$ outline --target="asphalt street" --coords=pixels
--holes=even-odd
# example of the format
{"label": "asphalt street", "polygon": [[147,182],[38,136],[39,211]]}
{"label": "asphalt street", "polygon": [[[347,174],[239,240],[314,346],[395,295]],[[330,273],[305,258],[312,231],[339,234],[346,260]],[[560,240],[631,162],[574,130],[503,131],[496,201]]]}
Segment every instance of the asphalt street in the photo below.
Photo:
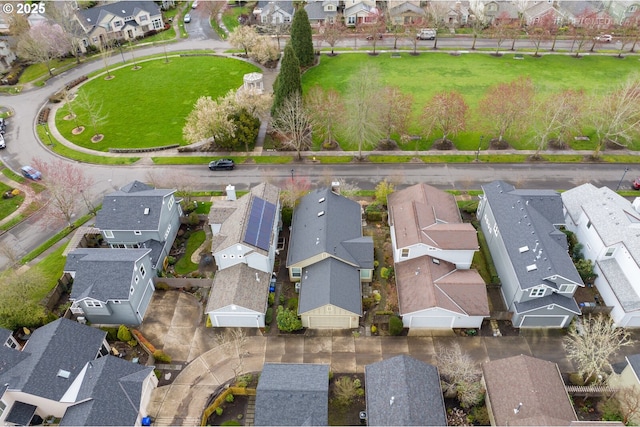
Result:
{"label": "asphalt street", "polygon": [[[520,187],[535,188],[566,189],[587,182],[616,188],[626,167],[618,164],[573,164],[569,165],[547,164],[492,164],[486,163],[448,164],[423,164],[419,163],[397,164],[351,164],[323,165],[319,163],[295,163],[287,165],[241,165],[233,172],[212,172],[201,166],[155,166],[147,157],[132,166],[118,166],[83,164],[83,168],[93,179],[94,185],[88,192],[100,200],[104,195],[135,179],[147,182],[150,173],[159,176],[181,175],[200,181],[202,190],[222,190],[230,183],[242,190],[266,180],[278,183],[290,178],[293,170],[294,176],[307,179],[314,185],[324,185],[339,177],[363,189],[372,189],[381,179],[390,178],[400,187],[420,182],[426,182],[444,189],[478,189],[481,184],[497,179],[507,180]],[[93,60],[53,77],[42,88],[32,88],[16,95],[0,94],[0,104],[13,110],[6,135],[7,147],[0,155],[4,164],[16,171],[36,158],[48,161],[59,157],[37,138],[35,129],[38,113],[48,103],[48,97],[60,89],[69,81],[104,67],[103,60]],[[227,42],[211,39],[211,28],[206,29],[208,20],[197,11],[191,11],[197,17],[187,29],[191,33],[190,38],[161,46],[141,47],[134,52],[138,60],[147,55],[191,49],[206,49],[221,53],[230,47]],[[22,223],[0,236],[0,244],[9,244],[23,254],[38,246],[57,231],[42,227],[42,220],[37,213],[29,220]],[[640,167],[628,170],[627,179],[620,188],[628,187],[631,179],[640,173]],[[113,68],[123,61],[118,51],[108,60]],[[471,38],[440,39],[439,45],[443,46],[453,40],[459,43],[468,42]],[[6,265],[6,259],[0,255],[0,269]],[[480,39],[477,47],[493,41]],[[359,40],[360,45],[368,44],[367,40]],[[125,58],[130,59],[131,53],[125,53]],[[383,43],[394,42],[387,38]]]}

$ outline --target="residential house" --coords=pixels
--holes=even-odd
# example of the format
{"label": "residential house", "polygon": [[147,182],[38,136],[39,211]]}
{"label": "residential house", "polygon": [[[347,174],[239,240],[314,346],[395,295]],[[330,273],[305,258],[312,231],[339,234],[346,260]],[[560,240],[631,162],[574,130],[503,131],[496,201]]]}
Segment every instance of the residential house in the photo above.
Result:
{"label": "residential house", "polygon": [[574,298],[576,288],[584,285],[568,253],[567,236],[558,228],[565,224],[561,197],[557,192],[549,190],[519,190],[504,181],[495,181],[482,186],[484,193],[480,198],[477,216],[501,282],[501,292],[508,310],[513,313],[511,321],[515,327],[534,327],[563,328],[568,326],[573,318],[581,312]]}
{"label": "residential house", "polygon": [[284,363],[265,363],[256,389],[255,412],[254,426],[328,426],[329,369],[329,365],[305,363],[296,364]]}
{"label": "residential house", "polygon": [[362,207],[356,202],[348,199],[338,193],[339,188],[336,183],[332,188],[319,189],[311,192],[301,199],[293,214],[287,264],[291,281],[299,282],[300,294],[298,312],[302,319],[303,326],[310,328],[356,328],[359,323],[359,318],[362,314],[362,295],[361,282],[372,281],[373,265],[373,241],[370,236],[362,237]]}
{"label": "residential house", "polygon": [[7,41],[2,40],[0,43],[0,73],[7,73],[16,59],[16,56],[14,52],[10,47]]}
{"label": "residential house", "polygon": [[524,23],[529,26],[535,26],[543,22],[553,22],[557,25],[561,25],[562,23],[567,21],[564,11],[557,9],[556,4],[543,1],[539,1],[526,9],[523,14]]}
{"label": "residential house", "polygon": [[393,7],[389,7],[389,15],[391,24],[401,26],[419,24],[426,21],[426,15],[424,10],[414,3],[409,1],[405,1]]}
{"label": "residential house", "polygon": [[443,396],[437,367],[423,362],[406,355],[400,355],[365,366],[365,382],[367,425],[372,426],[447,426],[447,419]]}
{"label": "residential house", "polygon": [[3,345],[9,348],[15,349],[19,349],[20,348],[20,344],[18,342],[14,337],[11,331],[3,328],[0,328],[0,345]]}
{"label": "residential house", "polygon": [[107,244],[113,248],[146,248],[151,249],[151,259],[152,267],[157,271],[162,270],[169,252],[172,246],[180,226],[181,208],[174,197],[175,189],[156,189],[138,181],[134,181],[115,192],[108,194],[104,197],[101,210],[96,213],[96,226],[100,231]]}
{"label": "residential house", "polygon": [[212,242],[212,251],[218,270],[215,275],[205,312],[213,327],[264,327],[270,283],[277,249],[278,236],[281,226],[279,188],[267,183],[262,183],[252,188],[249,193],[237,199],[234,186],[227,186],[227,200],[220,200],[215,202],[210,212],[209,217],[213,235]]}
{"label": "residential house", "polygon": [[479,247],[475,228],[469,223],[463,223],[460,212],[456,203],[454,196],[427,184],[421,183],[390,194],[387,201],[389,213],[389,222],[394,261],[396,263],[426,255],[452,263],[459,269],[469,269],[475,252]]}
{"label": "residential house", "polygon": [[485,401],[492,426],[522,425],[555,426],[567,426],[577,421],[577,417],[567,392],[560,372],[556,363],[547,361],[524,355],[485,362],[482,366],[482,382],[486,390]]}
{"label": "residential house", "polygon": [[606,11],[612,18],[615,25],[629,25],[633,24],[638,25],[640,22],[640,1],[636,0],[602,0]]}
{"label": "residential house", "polygon": [[[635,393],[635,395],[640,395],[640,354],[635,354],[625,357],[626,363],[621,373],[612,375],[607,378],[607,384],[611,387],[618,390],[618,396],[621,392],[624,393]],[[629,425],[636,425],[640,424],[640,415],[634,406],[634,408],[623,407],[622,410],[631,415],[629,421]],[[637,401],[633,399],[622,399],[621,405],[626,405],[633,404]]]}
{"label": "residential house", "polygon": [[632,203],[607,187],[598,188],[591,184],[587,183],[564,192],[562,198],[567,229],[575,233],[577,239],[581,243],[584,257],[592,261],[596,275],[595,284],[605,304],[613,308],[609,315],[618,327],[640,327],[640,199],[636,198]]}
{"label": "residential house", "polygon": [[446,27],[454,28],[467,25],[471,19],[471,14],[470,5],[468,1],[451,1],[449,8],[446,18]]}
{"label": "residential house", "polygon": [[294,11],[295,13],[293,2],[285,0],[283,1],[277,0],[279,1],[259,1],[253,12],[254,16],[258,23],[265,25],[274,25],[290,23],[292,22]]}
{"label": "residential house", "polygon": [[349,27],[356,27],[361,25],[374,24],[381,16],[381,12],[376,6],[374,2],[365,0],[346,0],[344,12],[345,25]]}
{"label": "residential house", "polygon": [[147,411],[153,389],[157,386],[157,380],[152,367],[141,366],[109,355],[109,346],[106,341],[106,332],[62,318],[35,330],[30,339],[21,351],[0,345],[0,419],[0,425],[26,425],[43,422],[36,419],[60,418],[59,425],[88,425],[139,426]]}
{"label": "residential house", "polygon": [[327,24],[337,23],[339,4],[339,0],[314,0],[306,3],[304,8],[307,13],[311,27],[320,27]]}
{"label": "residential house", "polygon": [[451,195],[434,187],[421,183],[390,194],[387,201],[400,313],[405,327],[410,328],[410,333],[416,333],[421,329],[462,328],[479,328],[484,318],[490,315],[485,283],[477,272],[469,269],[475,252],[479,247],[475,228],[469,223],[463,223],[455,198]]}
{"label": "residential house", "polygon": [[558,5],[559,9],[564,13],[568,22],[577,27],[586,27],[597,28],[603,30],[610,28],[614,24],[614,20],[605,9],[602,2],[583,0],[559,0]]}
{"label": "residential house", "polygon": [[487,24],[494,24],[498,20],[509,23],[518,23],[520,18],[516,3],[508,0],[492,0],[484,3],[484,22]]}
{"label": "residential house", "polygon": [[139,325],[145,316],[155,288],[153,283],[154,271],[151,265],[150,249],[116,249],[80,248],[68,254],[64,270],[74,278],[70,298],[72,312],[93,324],[128,325]]}
{"label": "residential house", "polygon": [[164,26],[161,10],[154,1],[146,0],[138,0],[136,1],[121,1],[85,9],[77,9],[76,18],[84,30],[85,36],[82,41],[85,48],[89,45],[99,46],[105,43],[117,40],[131,40],[144,36],[150,31],[162,30]]}

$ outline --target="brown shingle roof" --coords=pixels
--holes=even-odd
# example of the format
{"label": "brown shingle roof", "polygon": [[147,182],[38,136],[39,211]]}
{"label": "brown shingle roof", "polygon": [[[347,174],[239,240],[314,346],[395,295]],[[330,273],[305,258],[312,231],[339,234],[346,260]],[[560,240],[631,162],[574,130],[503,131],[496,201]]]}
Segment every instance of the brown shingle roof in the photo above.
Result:
{"label": "brown shingle roof", "polygon": [[[567,426],[578,419],[572,406],[556,363],[522,355],[483,363],[482,368],[489,402],[495,421],[497,425],[538,425],[555,426],[562,425]],[[518,411],[513,413],[517,407]]]}
{"label": "brown shingle roof", "polygon": [[435,264],[430,256],[424,256],[405,261],[395,264],[396,282],[398,293],[400,313],[403,315],[431,308],[438,307],[469,316],[489,316],[489,310],[485,284],[476,270],[456,270],[455,265],[439,259],[439,264]]}
{"label": "brown shingle roof", "polygon": [[476,231],[471,224],[463,223],[454,196],[426,184],[421,183],[393,193],[388,196],[388,203],[390,219],[395,231],[396,245],[400,248],[421,243],[443,249],[476,250],[478,246]]}
{"label": "brown shingle roof", "polygon": [[243,263],[241,263],[216,272],[205,311],[209,312],[226,307],[232,304],[262,313],[265,312],[267,303],[270,274],[256,270]]}

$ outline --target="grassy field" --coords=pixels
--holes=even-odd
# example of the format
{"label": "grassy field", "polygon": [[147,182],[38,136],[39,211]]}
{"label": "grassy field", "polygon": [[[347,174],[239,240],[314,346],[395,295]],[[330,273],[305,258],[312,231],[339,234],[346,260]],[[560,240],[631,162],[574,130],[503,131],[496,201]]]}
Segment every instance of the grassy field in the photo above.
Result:
{"label": "grassy field", "polygon": [[[77,99],[72,104],[78,115],[78,123],[84,124],[87,128],[81,135],[73,135],[71,131],[76,125],[74,120],[63,120],[68,113],[67,108],[61,108],[56,117],[56,124],[61,133],[69,140],[80,146],[100,151],[107,151],[109,147],[120,148],[154,147],[175,144],[185,144],[182,135],[182,127],[196,100],[201,96],[209,96],[216,98],[241,85],[244,74],[260,70],[256,67],[243,61],[227,58],[203,56],[172,58],[168,64],[161,60],[145,62],[141,70],[133,71],[128,67],[110,72],[116,78],[109,80],[99,77],[82,86],[79,90],[80,94],[86,93],[89,97],[102,105],[102,110],[106,116],[105,123],[98,127],[98,132],[104,134],[105,138],[99,143],[92,143],[90,139],[94,133],[86,112],[79,107]],[[167,85],[160,82],[172,82]]]}
{"label": "grassy field", "polygon": [[[389,52],[376,56],[353,54],[342,54],[335,57],[322,56],[320,65],[307,71],[302,78],[304,91],[317,84],[325,88],[332,87],[344,94],[347,89],[350,77],[366,64],[379,68],[383,85],[397,85],[403,92],[412,94],[414,98],[414,118],[411,133],[420,134],[418,119],[422,108],[433,95],[439,91],[456,90],[462,93],[471,110],[470,120],[467,127],[469,131],[461,133],[455,138],[456,146],[464,150],[476,150],[480,136],[488,131],[482,129],[481,113],[477,111],[478,102],[489,87],[497,83],[511,81],[521,76],[530,76],[539,95],[567,89],[583,89],[589,93],[606,91],[613,87],[627,76],[640,69],[638,58],[633,56],[622,59],[605,56],[586,56],[579,59],[567,56],[551,55],[535,58],[525,55],[524,60],[513,60],[513,53],[499,57],[476,54],[465,54],[454,56],[444,53],[423,53],[417,57],[402,52],[399,58],[392,58]],[[413,141],[403,148],[408,150],[428,149],[431,142]],[[510,141],[515,148],[530,149],[526,136],[519,140]],[[341,140],[342,148],[348,150],[355,148]],[[592,143],[587,143],[579,149],[591,149]],[[489,141],[485,138],[484,150]]]}
{"label": "grassy field", "polygon": [[[12,213],[18,209],[24,200],[24,195],[21,191],[20,194],[11,198],[7,198],[7,199],[0,197],[0,220],[5,218]],[[0,183],[0,196],[6,192],[12,189],[12,188],[1,182]]]}

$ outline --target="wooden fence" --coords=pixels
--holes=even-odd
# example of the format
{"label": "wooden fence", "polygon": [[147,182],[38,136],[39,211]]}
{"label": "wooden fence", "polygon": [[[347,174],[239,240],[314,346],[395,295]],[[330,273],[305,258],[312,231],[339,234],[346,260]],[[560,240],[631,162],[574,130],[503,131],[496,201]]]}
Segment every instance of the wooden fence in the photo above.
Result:
{"label": "wooden fence", "polygon": [[215,411],[225,400],[228,394],[238,395],[245,396],[256,396],[256,389],[252,388],[238,387],[230,387],[225,390],[204,410],[201,422],[201,426],[206,426],[208,419]]}

